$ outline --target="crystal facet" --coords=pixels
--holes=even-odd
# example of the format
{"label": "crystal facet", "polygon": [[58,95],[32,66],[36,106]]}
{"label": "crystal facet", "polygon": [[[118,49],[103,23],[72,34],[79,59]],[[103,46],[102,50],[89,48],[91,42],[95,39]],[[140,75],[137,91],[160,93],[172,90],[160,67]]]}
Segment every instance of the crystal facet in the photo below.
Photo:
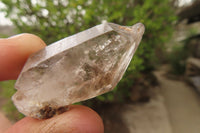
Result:
{"label": "crystal facet", "polygon": [[109,91],[114,88],[122,77],[140,42],[144,31],[144,24],[138,23],[132,26],[122,26],[115,24],[106,22],[92,28],[63,39],[50,45],[29,57],[15,85],[17,92],[13,95],[12,99],[18,110],[27,116],[29,116],[40,119],[49,118],[57,114],[59,114],[67,110],[67,105],[77,102],[92,98]]}

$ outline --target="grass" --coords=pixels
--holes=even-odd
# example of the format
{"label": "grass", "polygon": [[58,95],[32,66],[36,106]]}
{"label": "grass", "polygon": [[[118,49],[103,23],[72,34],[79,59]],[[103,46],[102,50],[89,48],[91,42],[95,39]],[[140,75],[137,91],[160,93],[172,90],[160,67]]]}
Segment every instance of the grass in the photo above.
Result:
{"label": "grass", "polygon": [[7,100],[6,104],[3,105],[2,109],[3,111],[11,121],[16,121],[24,117],[21,113],[20,114],[14,105],[11,99],[12,96],[16,91],[14,87],[15,81],[13,80],[10,81],[6,81],[0,82],[0,86],[1,90],[0,97],[1,97]]}

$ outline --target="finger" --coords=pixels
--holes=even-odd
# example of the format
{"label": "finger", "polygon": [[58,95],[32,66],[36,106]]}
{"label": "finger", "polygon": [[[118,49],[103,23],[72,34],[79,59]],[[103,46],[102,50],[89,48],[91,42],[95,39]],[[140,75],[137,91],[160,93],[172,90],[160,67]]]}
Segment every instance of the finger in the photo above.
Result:
{"label": "finger", "polygon": [[0,133],[2,133],[6,131],[10,126],[11,128],[11,122],[3,115],[4,114],[0,112]]}
{"label": "finger", "polygon": [[91,109],[87,107],[79,105],[72,105],[71,107],[70,105],[70,110],[64,113],[49,119],[43,120],[39,120],[28,117],[25,118],[18,122],[5,133],[9,133],[57,133],[103,133],[104,129],[102,121],[98,114]]}
{"label": "finger", "polygon": [[36,52],[45,47],[46,45],[40,38],[36,36],[31,34],[25,33],[26,34],[21,34],[10,38],[4,39],[0,39],[0,80],[4,80],[15,79],[17,78],[24,64],[27,59],[31,54]]}

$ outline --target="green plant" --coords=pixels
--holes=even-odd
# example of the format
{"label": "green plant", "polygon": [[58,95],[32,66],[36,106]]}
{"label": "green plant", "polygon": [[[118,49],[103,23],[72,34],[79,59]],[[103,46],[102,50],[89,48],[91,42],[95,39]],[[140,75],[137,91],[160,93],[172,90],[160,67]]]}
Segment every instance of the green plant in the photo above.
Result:
{"label": "green plant", "polygon": [[9,36],[2,34],[1,35],[0,33],[0,38],[5,38]]}
{"label": "green plant", "polygon": [[172,52],[170,52],[169,59],[169,61],[171,65],[171,72],[174,74],[179,75],[183,75],[185,71],[186,64],[187,52],[184,46],[185,45],[180,45],[182,46],[174,46],[172,50]]}
{"label": "green plant", "polygon": [[9,118],[13,121],[21,119],[23,117],[25,117],[20,113],[19,113],[13,104],[11,100],[12,95],[17,91],[14,88],[15,81],[13,80],[11,81],[6,81],[0,82],[0,86],[1,90],[0,97],[4,97],[2,98],[6,99],[6,102],[2,109]]}

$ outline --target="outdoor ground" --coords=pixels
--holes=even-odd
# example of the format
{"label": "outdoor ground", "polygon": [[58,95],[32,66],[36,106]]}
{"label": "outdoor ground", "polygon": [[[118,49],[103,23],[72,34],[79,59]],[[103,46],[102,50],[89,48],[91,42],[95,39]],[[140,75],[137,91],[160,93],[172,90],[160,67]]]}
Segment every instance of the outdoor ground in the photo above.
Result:
{"label": "outdoor ground", "polygon": [[189,86],[184,82],[180,80],[168,79],[167,77],[168,67],[164,66],[158,70],[154,72],[159,81],[159,87],[153,89],[152,93],[153,97],[149,103],[134,104],[114,105],[104,109],[103,116],[105,120],[105,133],[200,133],[200,96],[193,87]]}
{"label": "outdoor ground", "polygon": [[161,87],[162,95],[163,95],[165,99],[166,107],[169,113],[169,117],[173,133],[199,133],[200,131],[200,95],[195,91],[196,90],[184,82],[183,81],[173,80],[168,79],[165,77],[167,68],[168,67],[164,66],[160,70],[155,72],[156,75],[160,83]]}

